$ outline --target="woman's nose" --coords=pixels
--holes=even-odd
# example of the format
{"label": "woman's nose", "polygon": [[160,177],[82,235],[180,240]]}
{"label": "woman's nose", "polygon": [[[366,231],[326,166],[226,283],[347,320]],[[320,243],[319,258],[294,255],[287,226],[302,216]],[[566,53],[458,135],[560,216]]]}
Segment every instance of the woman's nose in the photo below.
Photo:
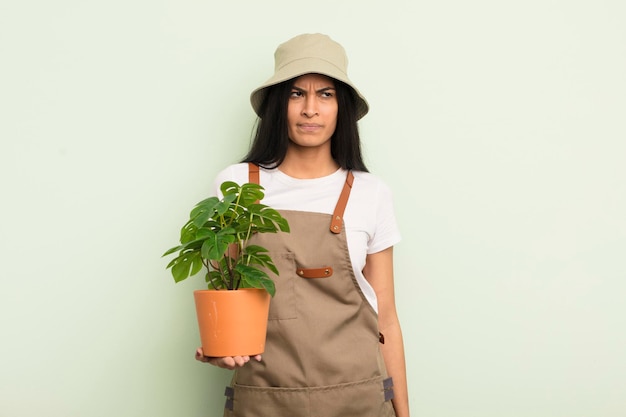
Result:
{"label": "woman's nose", "polygon": [[307,95],[303,108],[302,114],[307,117],[312,117],[318,114],[317,103],[316,99],[314,95]]}

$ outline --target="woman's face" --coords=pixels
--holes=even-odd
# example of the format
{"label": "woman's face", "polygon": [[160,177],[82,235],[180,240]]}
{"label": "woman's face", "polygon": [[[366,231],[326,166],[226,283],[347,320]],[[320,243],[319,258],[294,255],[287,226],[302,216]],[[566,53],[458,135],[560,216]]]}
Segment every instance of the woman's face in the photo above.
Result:
{"label": "woman's face", "polygon": [[293,145],[301,147],[320,147],[327,146],[330,150],[330,139],[334,133],[337,122],[338,105],[334,81],[330,78],[320,74],[307,74],[296,78],[289,97],[287,113],[289,137]]}

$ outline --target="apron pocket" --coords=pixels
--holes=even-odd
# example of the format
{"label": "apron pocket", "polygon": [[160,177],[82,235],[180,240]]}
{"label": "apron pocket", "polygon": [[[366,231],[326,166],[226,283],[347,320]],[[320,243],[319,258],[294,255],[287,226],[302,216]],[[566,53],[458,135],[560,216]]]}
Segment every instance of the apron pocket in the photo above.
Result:
{"label": "apron pocket", "polygon": [[235,384],[232,394],[232,398],[227,399],[227,408],[225,406],[224,417],[276,417],[280,416],[299,417],[306,417],[311,416],[310,411],[308,389],[273,388],[244,386]]}
{"label": "apron pocket", "polygon": [[357,382],[322,387],[308,388],[285,388],[257,387],[235,384],[234,388],[227,394],[228,398],[224,417],[275,417],[279,416],[300,417],[394,417],[395,413],[391,402],[384,393],[391,387],[380,377]]}
{"label": "apron pocket", "polygon": [[385,382],[382,376],[349,384],[343,384],[310,390],[311,417],[345,417],[349,416],[370,417],[395,417],[395,412],[386,392]]}
{"label": "apron pocket", "polygon": [[294,287],[297,276],[295,274],[296,267],[294,253],[285,252],[272,255],[273,260],[280,274],[278,276],[271,274],[276,287],[276,292],[273,298],[271,299],[268,320],[280,320],[293,319],[297,318],[296,307],[296,300]]}

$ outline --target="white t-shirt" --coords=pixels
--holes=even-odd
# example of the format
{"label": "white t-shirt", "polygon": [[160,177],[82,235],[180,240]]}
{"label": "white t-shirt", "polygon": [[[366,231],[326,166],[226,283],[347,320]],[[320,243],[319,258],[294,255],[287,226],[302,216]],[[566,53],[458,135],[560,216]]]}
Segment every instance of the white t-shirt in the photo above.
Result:
{"label": "white t-shirt", "polygon": [[[377,177],[369,173],[357,171],[353,171],[354,181],[344,216],[348,248],[354,273],[363,293],[376,312],[377,304],[375,292],[362,274],[365,264],[367,254],[377,253],[394,245],[401,240],[395,217],[391,189]],[[278,210],[292,210],[332,214],[346,179],[347,171],[340,169],[328,176],[312,179],[299,179],[288,176],[278,169],[268,169],[260,168],[260,183],[264,188],[265,196],[262,203]],[[216,195],[222,196],[219,187],[223,181],[233,181],[239,184],[249,182],[248,163],[240,163],[228,167],[219,173],[215,181]]]}

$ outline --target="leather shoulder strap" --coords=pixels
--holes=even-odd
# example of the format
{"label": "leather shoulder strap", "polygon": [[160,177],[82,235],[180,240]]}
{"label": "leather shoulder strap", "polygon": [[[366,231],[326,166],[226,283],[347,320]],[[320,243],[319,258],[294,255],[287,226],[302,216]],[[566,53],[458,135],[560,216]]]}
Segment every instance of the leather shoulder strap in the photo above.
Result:
{"label": "leather shoulder strap", "polygon": [[249,171],[249,182],[252,183],[256,184],[260,184],[260,171],[259,166],[251,162],[248,163]]}
{"label": "leather shoulder strap", "polygon": [[349,171],[347,175],[345,183],[339,198],[333,214],[330,226],[330,231],[336,234],[340,233],[342,228],[344,211],[345,211],[353,183],[354,179],[353,171]]}
{"label": "leather shoulder strap", "polygon": [[[330,227],[330,232],[337,234],[341,233],[343,222],[343,217],[350,194],[354,179],[353,171],[349,171],[347,175],[345,183],[332,216]],[[251,163],[248,163],[249,171],[249,182],[251,183],[260,184],[260,170],[257,164]]]}

